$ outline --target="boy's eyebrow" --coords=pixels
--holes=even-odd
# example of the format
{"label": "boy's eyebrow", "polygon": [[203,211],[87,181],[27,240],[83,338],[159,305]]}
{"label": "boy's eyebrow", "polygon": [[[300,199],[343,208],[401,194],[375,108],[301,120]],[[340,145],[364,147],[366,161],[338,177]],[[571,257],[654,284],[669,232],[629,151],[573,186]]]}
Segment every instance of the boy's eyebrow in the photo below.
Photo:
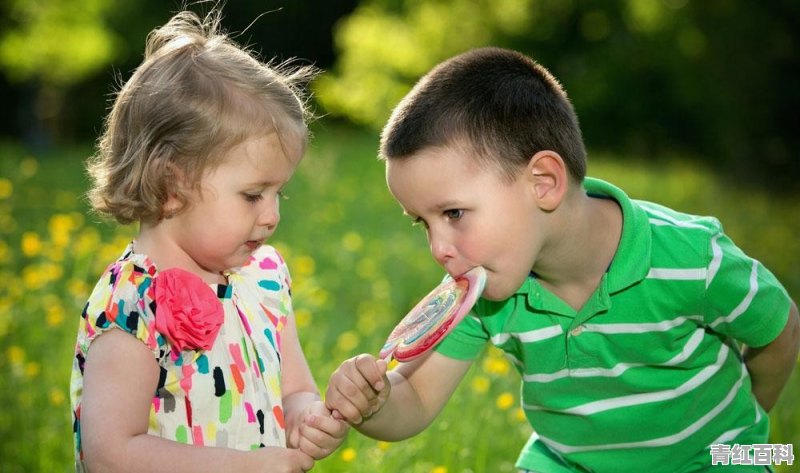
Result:
{"label": "boy's eyebrow", "polygon": [[[459,202],[455,200],[448,200],[439,203],[433,206],[433,210],[437,211],[441,211],[454,208],[458,208],[463,205]],[[419,216],[413,213],[403,209],[403,214],[408,217],[414,219],[419,218]]]}
{"label": "boy's eyebrow", "polygon": [[439,203],[434,207],[438,210],[444,210],[452,208],[457,208],[461,206],[462,204],[455,200],[448,200]]}

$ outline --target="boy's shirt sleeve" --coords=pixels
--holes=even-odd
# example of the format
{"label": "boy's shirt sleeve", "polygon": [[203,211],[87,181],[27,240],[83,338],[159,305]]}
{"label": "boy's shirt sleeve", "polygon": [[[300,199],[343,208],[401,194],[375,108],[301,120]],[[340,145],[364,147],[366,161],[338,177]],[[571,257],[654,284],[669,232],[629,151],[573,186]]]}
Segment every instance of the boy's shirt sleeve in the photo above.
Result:
{"label": "boy's shirt sleeve", "polygon": [[479,318],[473,309],[436,347],[436,351],[448,357],[460,360],[474,360],[481,353],[489,339],[489,335],[484,328]]}
{"label": "boy's shirt sleeve", "polygon": [[713,330],[733,338],[752,347],[759,347],[769,344],[781,333],[787,323],[790,306],[790,298],[785,289],[771,272],[760,262],[748,256],[732,242],[730,238],[719,228],[717,233],[712,237],[710,247],[710,262],[707,269],[706,292],[703,314],[706,324]]}

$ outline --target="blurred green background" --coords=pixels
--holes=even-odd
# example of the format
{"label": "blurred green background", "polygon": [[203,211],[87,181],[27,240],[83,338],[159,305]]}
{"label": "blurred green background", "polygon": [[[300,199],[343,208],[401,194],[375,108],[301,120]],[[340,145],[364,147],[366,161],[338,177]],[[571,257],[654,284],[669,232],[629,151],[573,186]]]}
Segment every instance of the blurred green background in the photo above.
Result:
{"label": "blurred green background", "polygon": [[[293,274],[295,303],[302,344],[322,390],[339,361],[363,351],[376,352],[392,325],[443,275],[430,258],[423,232],[411,227],[384,187],[382,166],[376,159],[377,133],[393,106],[419,76],[441,60],[471,47],[490,44],[516,48],[536,58],[563,82],[578,112],[590,154],[589,174],[620,184],[633,197],[656,201],[683,211],[716,215],[739,245],[774,271],[797,301],[800,294],[800,160],[794,155],[800,140],[795,124],[798,107],[800,1],[575,0],[345,0],[333,2],[229,0],[224,10],[227,29],[264,56],[316,64],[326,72],[312,84],[317,119],[309,152],[288,188],[281,226],[272,241],[285,254]],[[0,455],[0,472],[69,471],[73,462],[68,381],[77,319],[87,296],[104,266],[119,254],[136,229],[102,222],[88,212],[83,195],[88,185],[83,165],[101,128],[110,95],[140,61],[147,32],[166,21],[179,4],[161,0],[0,0],[0,203]],[[320,472],[512,472],[517,452],[531,431],[518,410],[518,377],[499,353],[490,348],[471,372],[439,419],[420,437],[393,444],[372,441],[352,432],[343,448],[316,466]],[[800,412],[793,406],[800,395],[800,377],[796,373],[772,414],[772,442],[800,445]],[[209,10],[211,2],[190,5],[195,11]]]}

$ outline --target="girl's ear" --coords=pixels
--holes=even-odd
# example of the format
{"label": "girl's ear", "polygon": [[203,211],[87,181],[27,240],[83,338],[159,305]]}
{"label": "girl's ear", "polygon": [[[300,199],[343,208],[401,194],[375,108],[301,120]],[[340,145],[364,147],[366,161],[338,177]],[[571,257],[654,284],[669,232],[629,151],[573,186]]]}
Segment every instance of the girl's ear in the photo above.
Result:
{"label": "girl's ear", "polygon": [[162,212],[163,218],[169,219],[178,214],[184,207],[186,203],[181,196],[186,195],[186,176],[180,168],[171,163],[167,163],[165,166],[168,177],[166,180],[167,184],[165,201],[162,206]]}
{"label": "girl's ear", "polygon": [[564,161],[558,153],[548,150],[544,150],[536,153],[529,161],[526,167],[526,177],[529,181],[535,198],[538,203],[539,208],[547,212],[554,211],[561,203],[568,191],[568,175]]}

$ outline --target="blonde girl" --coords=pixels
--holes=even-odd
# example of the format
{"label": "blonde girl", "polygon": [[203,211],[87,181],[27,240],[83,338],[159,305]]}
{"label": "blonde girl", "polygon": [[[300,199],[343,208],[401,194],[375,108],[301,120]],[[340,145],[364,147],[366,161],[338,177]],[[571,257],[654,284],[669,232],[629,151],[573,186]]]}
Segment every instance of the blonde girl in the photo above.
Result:
{"label": "blonde girl", "polygon": [[290,276],[284,260],[274,248],[264,244],[279,224],[279,195],[303,156],[307,138],[307,111],[297,84],[309,79],[314,71],[267,65],[219,31],[219,12],[203,17],[183,11],[148,36],[144,60],[117,95],[89,170],[93,183],[89,196],[94,209],[123,223],[139,222],[139,232],[117,260],[109,265],[90,296],[80,320],[72,373],[71,389],[77,470],[171,472],[233,471],[298,472],[310,470],[314,461],[330,454],[343,441],[348,428],[324,407],[299,343],[290,296]]}

